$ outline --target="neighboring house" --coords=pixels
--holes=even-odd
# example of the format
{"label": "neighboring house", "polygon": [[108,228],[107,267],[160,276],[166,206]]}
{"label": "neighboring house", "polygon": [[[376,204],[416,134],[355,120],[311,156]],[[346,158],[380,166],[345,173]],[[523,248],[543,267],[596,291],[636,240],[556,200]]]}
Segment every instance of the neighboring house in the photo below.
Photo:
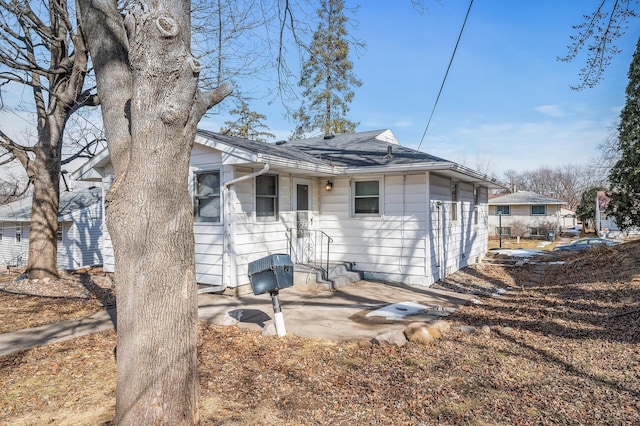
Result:
{"label": "neighboring house", "polygon": [[557,235],[562,225],[562,207],[566,202],[529,191],[518,191],[518,192],[497,197],[489,200],[489,227],[492,236],[500,236],[500,226],[502,226],[502,236],[519,236],[533,238],[548,238],[550,231]]}
{"label": "neighboring house", "polygon": [[[447,275],[482,258],[488,249],[487,210],[488,188],[503,188],[499,182],[458,164],[401,146],[390,130],[384,130],[275,143],[262,143],[200,130],[197,134],[191,157],[191,176],[189,184],[193,199],[197,282],[238,293],[238,288],[249,283],[247,272],[248,263],[273,253],[290,253],[295,264],[313,265],[327,272],[327,263],[347,263],[366,278],[422,285],[429,285]],[[104,150],[72,175],[77,179],[100,181],[108,187],[113,177],[108,153]],[[109,237],[105,236],[105,271],[113,271],[113,260]]]}
{"label": "neighboring house", "polygon": [[[102,236],[102,217],[101,188],[92,188],[90,189],[77,189],[71,192],[61,192],[60,196],[58,224],[58,257],[57,261],[58,269],[72,270],[102,264],[102,257],[100,248]],[[21,267],[27,264],[29,249],[29,240],[32,197],[27,198],[0,206],[0,265]]]}
{"label": "neighboring house", "polygon": [[560,221],[559,225],[561,230],[569,228],[574,227],[578,224],[575,211],[565,207],[561,207],[560,217]]}
{"label": "neighboring house", "polygon": [[627,236],[635,236],[640,235],[640,229],[636,228],[632,228],[622,232],[619,228],[615,220],[615,218],[607,215],[606,210],[610,199],[609,198],[604,191],[598,191],[596,197],[595,226],[598,236],[606,238],[621,238]]}

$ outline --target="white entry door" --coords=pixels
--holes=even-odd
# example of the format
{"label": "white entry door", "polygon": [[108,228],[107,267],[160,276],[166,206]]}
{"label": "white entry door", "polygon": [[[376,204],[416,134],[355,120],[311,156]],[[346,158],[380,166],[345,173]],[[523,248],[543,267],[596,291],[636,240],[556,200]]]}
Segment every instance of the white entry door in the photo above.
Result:
{"label": "white entry door", "polygon": [[293,180],[293,204],[296,215],[296,222],[295,235],[293,235],[293,248],[295,252],[295,262],[303,264],[313,261],[314,251],[314,242],[312,205],[312,181],[309,179],[301,179],[297,178]]}

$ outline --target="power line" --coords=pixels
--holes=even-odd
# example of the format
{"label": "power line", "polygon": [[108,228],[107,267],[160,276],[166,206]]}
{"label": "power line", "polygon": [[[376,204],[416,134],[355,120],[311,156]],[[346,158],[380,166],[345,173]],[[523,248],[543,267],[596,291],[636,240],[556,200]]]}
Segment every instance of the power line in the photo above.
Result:
{"label": "power line", "polygon": [[417,149],[419,151],[423,142],[429,127],[442,92],[450,69],[457,50],[458,46],[460,42],[463,31],[470,13],[471,8],[473,4],[473,0],[471,0],[464,20],[459,33],[458,38],[453,51],[445,74],[432,110],[430,115],[426,126]]}

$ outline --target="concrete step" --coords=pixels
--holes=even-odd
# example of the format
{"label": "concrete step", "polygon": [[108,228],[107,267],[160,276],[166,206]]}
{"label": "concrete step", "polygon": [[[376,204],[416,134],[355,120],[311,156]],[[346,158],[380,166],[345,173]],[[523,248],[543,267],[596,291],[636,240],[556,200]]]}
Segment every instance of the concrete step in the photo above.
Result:
{"label": "concrete step", "polygon": [[329,270],[328,279],[324,280],[322,271],[316,268],[306,265],[296,264],[294,267],[294,285],[299,288],[307,289],[311,291],[330,290],[334,290],[342,286],[361,280],[362,278],[359,272],[351,270],[353,264],[347,263],[331,264]]}

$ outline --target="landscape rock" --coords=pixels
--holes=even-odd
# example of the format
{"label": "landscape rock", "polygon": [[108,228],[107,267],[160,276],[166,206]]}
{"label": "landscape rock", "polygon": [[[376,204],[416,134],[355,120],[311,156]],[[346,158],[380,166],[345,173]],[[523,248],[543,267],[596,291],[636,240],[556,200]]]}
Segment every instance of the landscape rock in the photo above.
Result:
{"label": "landscape rock", "polygon": [[364,349],[368,349],[372,347],[373,345],[373,343],[369,340],[359,340],[358,343],[359,348]]}
{"label": "landscape rock", "polygon": [[444,334],[450,331],[451,327],[450,323],[448,321],[442,320],[436,320],[430,323],[431,327],[435,328],[440,331],[441,334]]}
{"label": "landscape rock", "polygon": [[429,324],[422,322],[415,322],[410,324],[406,327],[404,331],[404,335],[408,341],[415,342],[413,343],[427,344],[431,343],[435,337],[432,333],[437,334],[440,338],[440,333],[436,328],[431,327],[432,330],[429,330]]}
{"label": "landscape rock", "polygon": [[489,335],[491,332],[491,330],[489,326],[485,325],[481,327],[481,333],[485,335]]}
{"label": "landscape rock", "polygon": [[460,331],[461,331],[472,334],[477,332],[477,331],[476,327],[470,326],[457,326],[452,328],[455,330]]}
{"label": "landscape rock", "polygon": [[404,346],[408,342],[405,334],[401,331],[389,331],[374,337],[373,342],[378,344],[382,346],[396,346],[400,347]]}

